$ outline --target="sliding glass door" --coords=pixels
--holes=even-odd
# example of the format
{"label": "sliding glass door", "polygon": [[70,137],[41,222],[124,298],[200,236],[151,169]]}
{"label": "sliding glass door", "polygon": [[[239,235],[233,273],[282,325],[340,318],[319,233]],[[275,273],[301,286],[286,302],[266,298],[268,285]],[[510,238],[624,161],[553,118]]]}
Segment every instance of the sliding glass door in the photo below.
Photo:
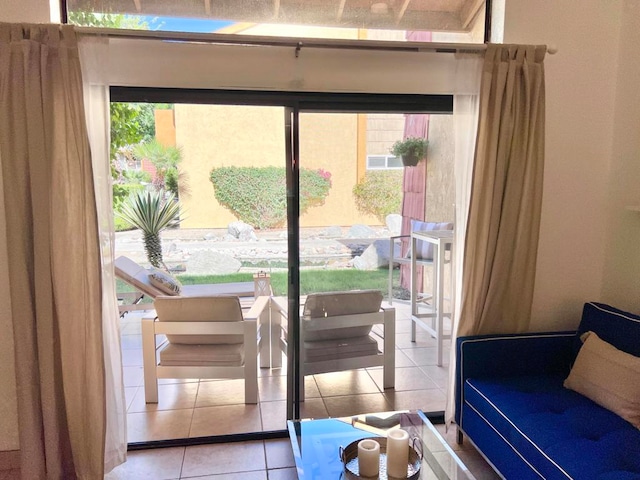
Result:
{"label": "sliding glass door", "polygon": [[[258,350],[258,404],[245,403],[244,379],[160,379],[158,404],[146,404],[139,344],[140,327],[129,313],[122,318],[130,442],[207,437],[285,430],[287,419],[346,415],[396,408],[394,390],[388,390],[382,364],[353,361],[353,352],[373,350],[368,357],[389,349],[383,323],[360,326],[357,342],[342,342],[333,332],[313,333],[304,329],[320,316],[348,316],[357,290],[377,291],[373,303],[388,296],[389,270],[368,254],[389,243],[392,228],[398,230],[405,171],[398,157],[388,152],[393,143],[407,136],[407,122],[427,113],[451,113],[450,96],[410,96],[112,88],[112,99],[122,102],[146,102],[143,110],[152,112],[153,126],[143,144],[119,151],[119,172],[114,190],[174,190],[181,209],[178,220],[161,233],[164,265],[184,284],[268,284],[271,291],[270,314],[262,319]],[[116,255],[126,255],[144,266],[148,263],[140,231],[116,232]],[[435,387],[419,375],[421,367],[396,350],[393,331],[394,366],[421,382],[419,390]],[[343,297],[347,310],[328,311],[327,299]],[[408,320],[400,315],[396,320],[399,335],[404,335]],[[395,292],[400,281],[400,270],[390,269]],[[250,309],[253,298],[240,298],[245,314]],[[167,164],[170,149],[179,160]],[[321,368],[314,370],[310,360],[320,361]],[[395,214],[391,225],[386,218]]]}

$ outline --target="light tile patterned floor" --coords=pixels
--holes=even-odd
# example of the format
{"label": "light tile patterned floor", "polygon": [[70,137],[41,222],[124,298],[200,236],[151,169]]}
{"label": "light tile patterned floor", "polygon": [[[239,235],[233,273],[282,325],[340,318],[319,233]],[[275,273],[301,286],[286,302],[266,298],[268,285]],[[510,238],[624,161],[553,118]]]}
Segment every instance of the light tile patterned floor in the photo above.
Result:
{"label": "light tile patterned floor", "polygon": [[[121,322],[124,373],[128,413],[127,414],[129,442],[284,429],[286,414],[286,369],[259,369],[259,405],[244,405],[243,380],[160,380],[158,404],[145,404],[144,399],[140,322],[140,315],[128,315]],[[305,377],[305,401],[302,406],[302,416],[314,418],[345,416],[366,412],[404,409],[443,410],[446,396],[449,344],[445,342],[445,366],[436,367],[436,341],[419,328],[416,343],[410,341],[410,325],[407,304],[394,304],[397,308],[396,363],[396,389],[382,390],[382,369],[378,368],[324,374]],[[107,475],[106,480],[133,479],[173,480],[190,478],[217,480],[242,478],[246,480],[284,480],[297,479],[289,439],[169,448],[130,452],[126,463]],[[473,447],[455,445],[453,433],[449,432],[447,438],[479,480],[498,478]]]}
{"label": "light tile patterned floor", "polygon": [[[144,400],[140,322],[141,313],[127,315],[121,322],[125,390],[128,410],[128,433],[130,442],[285,429],[286,369],[259,369],[259,405],[244,405],[243,380],[204,380],[164,379],[159,382],[159,404],[146,404]],[[316,418],[353,415],[365,412],[401,409],[422,409],[428,411],[444,410],[447,381],[449,343],[445,342],[445,366],[436,366],[436,341],[419,328],[416,342],[410,342],[410,323],[407,304],[395,302],[397,311],[396,389],[386,390],[382,388],[382,367],[309,376],[305,380],[305,401],[302,407],[303,416]]]}

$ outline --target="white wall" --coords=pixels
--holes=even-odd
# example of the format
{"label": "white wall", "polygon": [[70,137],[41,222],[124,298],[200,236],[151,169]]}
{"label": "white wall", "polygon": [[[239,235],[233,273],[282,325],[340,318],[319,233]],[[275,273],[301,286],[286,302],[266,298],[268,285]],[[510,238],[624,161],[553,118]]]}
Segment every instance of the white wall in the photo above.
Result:
{"label": "white wall", "polygon": [[50,7],[49,0],[0,0],[0,22],[9,22],[16,23],[20,22],[37,23],[45,23],[50,21]]}
{"label": "white wall", "polygon": [[614,115],[613,144],[609,184],[608,222],[606,231],[607,241],[605,252],[602,292],[602,299],[607,302],[636,312],[640,311],[640,212],[631,212],[624,208],[630,205],[640,205],[640,90],[638,83],[640,72],[640,0],[625,0],[622,15],[622,26],[621,30]]}
{"label": "white wall", "polygon": [[546,82],[546,154],[542,218],[532,325],[533,330],[541,328],[558,329],[576,327],[584,301],[601,301],[609,223],[607,201],[610,194],[608,180],[611,167],[615,116],[617,53],[620,41],[622,1],[582,0],[506,0],[504,43],[555,44],[559,50],[556,55],[548,55],[545,60]]}

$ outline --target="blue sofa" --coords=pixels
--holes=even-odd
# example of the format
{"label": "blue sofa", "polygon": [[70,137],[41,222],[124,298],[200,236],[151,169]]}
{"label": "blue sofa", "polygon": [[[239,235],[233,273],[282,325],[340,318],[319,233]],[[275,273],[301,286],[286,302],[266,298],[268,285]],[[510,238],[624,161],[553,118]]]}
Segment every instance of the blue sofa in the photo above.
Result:
{"label": "blue sofa", "polygon": [[640,356],[640,317],[603,304],[587,303],[584,308],[578,331],[463,337],[457,339],[456,402],[456,421],[460,430],[479,450],[499,474],[508,479],[640,480],[640,430],[614,413],[601,407],[584,396],[562,386],[581,345],[579,336],[586,331],[593,331],[603,340],[632,355]]}

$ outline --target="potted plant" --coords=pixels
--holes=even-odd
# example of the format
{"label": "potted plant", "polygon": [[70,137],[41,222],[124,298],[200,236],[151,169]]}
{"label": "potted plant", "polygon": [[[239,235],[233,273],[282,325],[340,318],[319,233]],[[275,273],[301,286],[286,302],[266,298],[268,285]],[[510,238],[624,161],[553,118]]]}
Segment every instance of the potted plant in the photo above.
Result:
{"label": "potted plant", "polygon": [[426,156],[428,142],[426,139],[419,137],[409,137],[403,140],[397,141],[390,150],[390,153],[397,157],[401,157],[404,165],[407,166],[414,166],[418,164],[418,162]]}

